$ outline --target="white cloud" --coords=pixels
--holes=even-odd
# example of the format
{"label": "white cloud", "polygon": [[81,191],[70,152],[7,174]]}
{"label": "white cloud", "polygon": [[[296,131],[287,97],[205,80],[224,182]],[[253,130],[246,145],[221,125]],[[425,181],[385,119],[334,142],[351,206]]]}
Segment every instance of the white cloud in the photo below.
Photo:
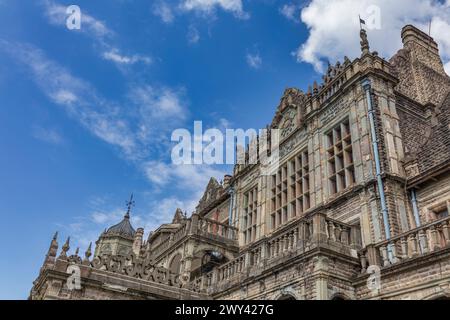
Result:
{"label": "white cloud", "polygon": [[448,76],[449,75],[450,77],[450,61],[446,63],[444,67],[445,67],[445,70]]}
{"label": "white cloud", "polygon": [[94,135],[104,141],[119,148],[128,160],[139,161],[146,158],[151,151],[158,147],[167,147],[162,142],[168,139],[167,132],[179,126],[182,121],[186,119],[189,113],[187,107],[184,88],[176,89],[165,87],[156,87],[140,84],[132,86],[124,102],[110,101],[100,95],[91,84],[74,76],[65,68],[47,58],[41,50],[29,45],[12,43],[0,40],[0,50],[4,50],[12,57],[29,69],[32,78],[36,84],[52,102],[63,107],[69,115]]}
{"label": "white cloud", "polygon": [[103,52],[103,58],[107,60],[111,61],[119,65],[130,65],[141,62],[145,64],[149,64],[153,63],[151,58],[147,56],[143,56],[135,54],[130,56],[125,55],[121,54],[117,48],[113,48],[108,51]]}
{"label": "white cloud", "polygon": [[300,22],[299,15],[300,11],[300,7],[298,5],[290,3],[291,4],[285,4],[281,7],[279,8],[279,12],[289,20],[295,22]]}
{"label": "white cloud", "polygon": [[250,67],[254,69],[258,69],[261,67],[262,63],[262,59],[258,53],[250,54],[252,53],[247,53],[246,58],[247,63]]}
{"label": "white cloud", "polygon": [[223,178],[225,172],[208,165],[181,165],[167,164],[163,162],[155,161],[150,161],[145,163],[142,167],[148,179],[154,184],[163,186],[168,185],[173,185],[182,190],[185,188],[190,190],[190,192],[201,191],[205,188],[210,178],[214,177],[219,180]]}
{"label": "white cloud", "polygon": [[[141,63],[148,65],[153,62],[152,58],[148,56],[139,54],[125,54],[121,53],[121,50],[114,45],[114,38],[115,32],[107,27],[106,23],[101,21],[90,15],[81,7],[81,28],[79,31],[83,34],[91,38],[95,44],[95,49],[102,58],[112,62],[123,71],[125,66],[131,66],[137,63]],[[67,6],[62,5],[50,0],[42,0],[41,2],[44,8],[44,12],[50,24],[66,28],[66,23],[67,15],[66,10]],[[70,30],[74,32],[78,30]]]}
{"label": "white cloud", "polygon": [[195,11],[203,13],[209,15],[213,15],[218,7],[219,8],[232,13],[237,17],[243,19],[248,19],[250,15],[243,10],[243,5],[242,0],[183,0],[181,6],[182,9],[188,11]]}
{"label": "white cloud", "polygon": [[94,223],[99,224],[108,225],[110,226],[119,222],[123,217],[125,213],[124,209],[122,208],[118,208],[108,211],[99,210],[91,213],[91,218]]}
{"label": "white cloud", "polygon": [[140,85],[131,87],[128,97],[131,102],[135,105],[139,115],[138,124],[138,136],[141,141],[146,142],[150,140],[163,140],[167,138],[167,132],[172,130],[176,127],[180,125],[182,121],[186,119],[189,113],[188,108],[186,103],[185,92],[184,88],[176,89],[165,87],[158,87],[146,85]]}
{"label": "white cloud", "polygon": [[36,126],[36,127],[33,128],[32,133],[33,137],[41,141],[56,145],[59,145],[64,143],[64,139],[60,133],[54,129]]}
{"label": "white cloud", "polygon": [[175,17],[174,14],[172,7],[168,5],[165,1],[157,1],[153,6],[153,11],[152,9],[153,14],[161,18],[161,19],[164,23],[169,24],[173,22]]}
{"label": "white cloud", "polygon": [[323,61],[327,59],[331,61],[342,59],[344,55],[355,57],[360,55],[359,34],[359,24],[358,15],[369,22],[373,16],[373,9],[376,5],[380,10],[380,30],[374,29],[368,30],[369,39],[372,50],[376,50],[383,56],[390,58],[401,46],[400,30],[405,24],[413,24],[426,31],[429,20],[433,18],[432,34],[441,46],[441,53],[446,60],[450,59],[449,38],[450,7],[437,1],[407,0],[390,1],[386,0],[312,0],[301,12],[301,19],[306,25],[309,30],[307,42],[303,43],[295,54],[298,60],[313,64],[317,71],[323,72]]}
{"label": "white cloud", "polygon": [[106,142],[119,147],[127,157],[134,157],[137,153],[137,143],[132,131],[127,122],[121,118],[117,106],[101,97],[91,85],[81,79],[75,77],[66,69],[51,60],[49,60],[41,50],[29,45],[17,44],[1,41],[0,44],[0,49],[5,51],[22,64],[28,67],[32,77],[37,86],[55,103],[65,108],[68,114],[79,122],[94,135]]}
{"label": "white cloud", "polygon": [[200,35],[198,30],[195,26],[191,25],[190,25],[188,30],[187,37],[189,43],[193,44],[198,43],[198,42],[200,39]]}

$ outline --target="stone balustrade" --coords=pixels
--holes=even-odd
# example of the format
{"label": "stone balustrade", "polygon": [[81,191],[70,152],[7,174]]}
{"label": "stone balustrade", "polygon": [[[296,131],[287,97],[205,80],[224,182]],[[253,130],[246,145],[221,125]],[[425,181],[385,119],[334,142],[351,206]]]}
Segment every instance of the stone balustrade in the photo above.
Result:
{"label": "stone balustrade", "polygon": [[238,233],[238,229],[236,228],[220,222],[206,218],[198,218],[198,224],[197,233],[201,235],[215,238],[219,238],[231,240],[237,240]]}
{"label": "stone balustrade", "polygon": [[359,226],[352,226],[329,218],[325,215],[321,213],[316,214],[294,221],[289,225],[258,241],[251,245],[242,252],[234,259],[218,267],[206,274],[202,275],[201,280],[195,279],[203,284],[199,286],[212,293],[233,285],[249,275],[260,273],[279,264],[284,263],[289,259],[299,257],[303,254],[320,246],[329,248],[357,259],[357,250],[360,250],[361,242],[360,231]]}
{"label": "stone balustrade", "polygon": [[202,217],[194,213],[191,218],[185,220],[177,230],[170,235],[167,241],[163,241],[155,247],[151,249],[151,255],[154,259],[158,259],[166,251],[173,247],[173,244],[189,236],[196,235],[223,242],[223,243],[228,245],[232,244],[237,246],[238,229],[218,221]]}
{"label": "stone balustrade", "polygon": [[374,245],[367,246],[364,250],[360,252],[361,266],[361,272],[365,273],[367,269],[368,265],[376,265],[382,267],[387,267],[418,257],[423,256],[441,249],[450,247],[450,217],[445,218],[417,228],[390,239]]}

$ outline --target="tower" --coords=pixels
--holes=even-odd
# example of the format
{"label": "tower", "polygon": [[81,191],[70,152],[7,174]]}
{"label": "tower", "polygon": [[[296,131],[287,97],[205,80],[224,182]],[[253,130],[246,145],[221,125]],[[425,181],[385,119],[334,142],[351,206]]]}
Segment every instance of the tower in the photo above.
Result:
{"label": "tower", "polygon": [[100,236],[96,243],[96,247],[94,256],[96,257],[103,254],[120,255],[128,255],[132,250],[135,239],[136,232],[131,224],[130,219],[131,209],[134,204],[133,198],[133,194],[132,194],[129,201],[127,201],[127,211],[122,221],[117,224],[112,226],[103,232]]}

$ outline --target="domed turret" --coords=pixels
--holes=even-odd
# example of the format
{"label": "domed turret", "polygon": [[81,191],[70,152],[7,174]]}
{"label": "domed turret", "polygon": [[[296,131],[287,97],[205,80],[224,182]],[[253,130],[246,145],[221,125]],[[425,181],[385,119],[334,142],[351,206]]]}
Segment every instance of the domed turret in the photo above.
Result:
{"label": "domed turret", "polygon": [[134,240],[136,235],[136,231],[131,224],[130,219],[131,208],[134,204],[133,198],[133,194],[132,194],[129,201],[127,201],[127,211],[122,220],[118,223],[110,227],[103,232],[100,236],[96,243],[96,248],[94,256],[106,254],[117,255],[121,255],[125,256],[131,252]]}

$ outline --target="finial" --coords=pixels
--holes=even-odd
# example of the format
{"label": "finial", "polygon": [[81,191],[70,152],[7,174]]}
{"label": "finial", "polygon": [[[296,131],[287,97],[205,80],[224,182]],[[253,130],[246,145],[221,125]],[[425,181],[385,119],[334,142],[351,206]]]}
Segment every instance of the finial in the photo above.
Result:
{"label": "finial", "polygon": [[348,56],[345,56],[344,59],[344,66],[346,66],[351,63],[350,58],[349,60]]}
{"label": "finial", "polygon": [[85,258],[88,259],[89,259],[90,255],[91,257],[92,251],[91,253],[92,242],[90,242],[90,243],[87,250],[86,250],[85,254]]}
{"label": "finial", "polygon": [[313,93],[316,94],[317,94],[319,90],[318,86],[317,81],[314,81],[313,86]]}
{"label": "finial", "polygon": [[131,208],[135,205],[135,201],[133,199],[133,192],[130,197],[130,200],[126,202],[127,207],[127,211],[124,217],[127,219],[128,219],[130,218]]}
{"label": "finial", "polygon": [[79,251],[79,247],[77,247],[75,251],[75,256],[78,256]]}
{"label": "finial", "polygon": [[85,253],[85,257],[82,262],[84,266],[85,265],[89,265],[90,263],[89,259],[92,253],[91,254],[91,250],[92,242],[91,242],[88,247],[88,248]]}
{"label": "finial", "polygon": [[58,232],[56,232],[53,237],[48,250],[47,255],[49,257],[56,257],[58,248],[58,244],[57,239]]}
{"label": "finial", "polygon": [[361,41],[360,40],[362,54],[364,55],[370,53],[370,48],[368,39],[366,30],[365,29],[361,29],[360,31],[360,35]]}
{"label": "finial", "polygon": [[63,257],[66,257],[67,255],[68,250],[69,252],[70,246],[70,236],[69,236],[66,241],[62,247],[62,251],[60,255]]}

